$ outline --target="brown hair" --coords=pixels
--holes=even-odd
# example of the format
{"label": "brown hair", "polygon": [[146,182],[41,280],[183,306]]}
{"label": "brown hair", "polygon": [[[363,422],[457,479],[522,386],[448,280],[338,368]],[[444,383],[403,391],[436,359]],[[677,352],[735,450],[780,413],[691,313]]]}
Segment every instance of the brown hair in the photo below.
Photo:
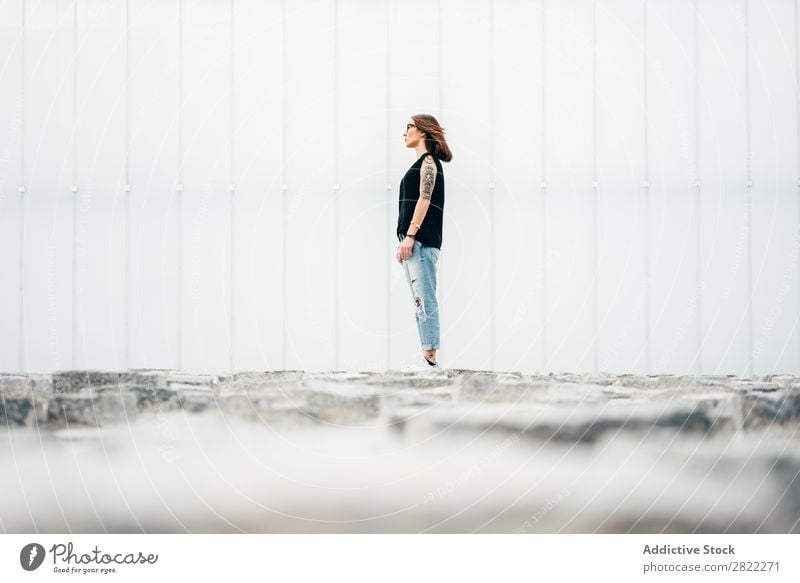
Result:
{"label": "brown hair", "polygon": [[438,121],[433,116],[426,114],[420,114],[411,116],[418,130],[426,134],[425,141],[427,150],[444,162],[448,162],[452,160],[452,153],[445,139],[445,130],[440,126]]}

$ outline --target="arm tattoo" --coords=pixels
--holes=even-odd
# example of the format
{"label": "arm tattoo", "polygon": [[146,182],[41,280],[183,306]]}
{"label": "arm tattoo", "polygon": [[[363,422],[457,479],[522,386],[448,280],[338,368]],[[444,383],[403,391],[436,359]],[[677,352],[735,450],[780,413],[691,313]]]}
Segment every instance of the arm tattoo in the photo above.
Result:
{"label": "arm tattoo", "polygon": [[422,186],[420,195],[422,199],[430,200],[431,198],[436,175],[436,169],[435,165],[430,157],[426,157],[423,164]]}

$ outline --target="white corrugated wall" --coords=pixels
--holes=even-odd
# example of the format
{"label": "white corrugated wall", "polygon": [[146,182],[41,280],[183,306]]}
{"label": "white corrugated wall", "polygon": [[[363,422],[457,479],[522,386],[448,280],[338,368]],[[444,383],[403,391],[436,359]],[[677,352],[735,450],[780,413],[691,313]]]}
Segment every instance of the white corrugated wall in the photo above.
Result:
{"label": "white corrugated wall", "polygon": [[249,369],[376,370],[400,367],[415,356],[418,343],[410,295],[400,267],[393,259],[398,182],[415,155],[403,147],[402,132],[410,114],[431,113],[443,123],[456,157],[446,168],[445,236],[440,260],[441,362],[445,367],[523,371],[587,371],[725,374],[800,373],[798,253],[799,246],[798,0],[0,0],[0,372],[165,367],[218,372]]}

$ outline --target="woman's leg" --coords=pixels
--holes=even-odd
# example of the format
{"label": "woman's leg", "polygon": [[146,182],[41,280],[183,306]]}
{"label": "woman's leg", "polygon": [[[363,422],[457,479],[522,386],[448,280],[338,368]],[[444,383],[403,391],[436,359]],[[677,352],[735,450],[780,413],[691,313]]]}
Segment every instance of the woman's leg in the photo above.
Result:
{"label": "woman's leg", "polygon": [[440,340],[439,317],[438,303],[436,298],[438,249],[421,245],[419,242],[415,242],[412,257],[404,262],[407,280],[411,289],[419,335],[424,356],[434,363]]}
{"label": "woman's leg", "polygon": [[412,256],[408,260],[404,260],[402,264],[406,278],[411,294],[412,301],[415,306],[415,319],[420,340],[422,343],[423,333],[421,323],[419,307],[415,300],[416,296],[415,290],[418,289],[419,273],[420,273],[418,244],[416,242],[412,250]]}
{"label": "woman's leg", "polygon": [[423,278],[422,293],[426,308],[427,318],[422,322],[423,333],[422,346],[426,356],[431,362],[436,362],[436,353],[440,344],[440,328],[439,311],[437,295],[437,269],[439,250],[434,247],[421,246],[421,259]]}

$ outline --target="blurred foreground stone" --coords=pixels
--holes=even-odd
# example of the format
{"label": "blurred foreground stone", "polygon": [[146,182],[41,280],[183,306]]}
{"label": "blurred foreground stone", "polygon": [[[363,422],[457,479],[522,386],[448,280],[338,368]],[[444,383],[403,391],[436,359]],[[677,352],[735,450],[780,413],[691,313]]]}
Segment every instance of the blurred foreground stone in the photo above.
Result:
{"label": "blurred foreground stone", "polygon": [[747,379],[725,376],[575,374],[531,375],[445,370],[429,374],[277,371],[208,375],[169,370],[134,370],[126,372],[68,371],[45,375],[0,375],[0,492],[0,525],[4,532],[551,532],[781,533],[800,532],[800,379],[783,374]]}

